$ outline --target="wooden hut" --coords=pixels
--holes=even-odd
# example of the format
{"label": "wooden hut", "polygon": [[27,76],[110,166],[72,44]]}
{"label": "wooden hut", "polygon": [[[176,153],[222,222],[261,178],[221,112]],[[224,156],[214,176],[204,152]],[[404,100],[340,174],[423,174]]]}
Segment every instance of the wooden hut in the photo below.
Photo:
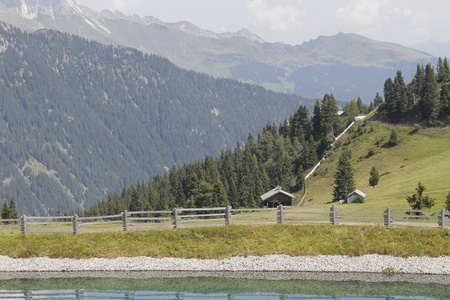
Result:
{"label": "wooden hut", "polygon": [[261,196],[260,197],[262,201],[261,204],[262,207],[273,208],[277,207],[280,205],[287,206],[291,206],[294,198],[296,197],[291,194],[282,190],[281,186],[277,186],[277,187]]}
{"label": "wooden hut", "polygon": [[362,198],[364,201],[366,197],[366,194],[361,191],[357,189],[355,190],[347,196],[346,203],[350,204],[351,203],[358,203],[358,198]]}

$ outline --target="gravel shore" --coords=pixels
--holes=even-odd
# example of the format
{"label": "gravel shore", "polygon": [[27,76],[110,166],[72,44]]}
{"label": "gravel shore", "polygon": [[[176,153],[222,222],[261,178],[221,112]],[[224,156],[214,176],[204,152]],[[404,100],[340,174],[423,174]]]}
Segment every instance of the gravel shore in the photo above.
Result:
{"label": "gravel shore", "polygon": [[145,257],[107,259],[103,258],[79,259],[53,259],[44,257],[20,259],[15,259],[0,255],[0,272],[87,272],[98,271],[105,272],[113,271],[117,272],[142,271],[175,271],[204,272],[317,272],[376,273],[450,275],[450,256],[433,258],[427,257],[415,257],[403,258],[379,255],[367,255],[355,257],[349,256],[329,256],[325,255],[317,256],[292,257],[287,255],[271,255],[260,257],[235,257],[220,260],[212,259],[203,260],[197,259],[163,258],[159,259],[155,258]]}

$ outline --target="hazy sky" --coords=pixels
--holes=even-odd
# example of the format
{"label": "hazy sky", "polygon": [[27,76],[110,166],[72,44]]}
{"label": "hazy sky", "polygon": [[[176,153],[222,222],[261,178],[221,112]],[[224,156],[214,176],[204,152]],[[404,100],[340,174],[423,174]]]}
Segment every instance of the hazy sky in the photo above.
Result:
{"label": "hazy sky", "polygon": [[246,28],[255,33],[268,42],[283,42],[291,44],[298,44],[316,38],[320,35],[333,35],[339,32],[356,33],[378,40],[399,43],[405,45],[413,45],[430,39],[434,39],[442,42],[450,41],[450,1],[446,0],[305,0],[75,0],[79,3],[99,11],[103,9],[118,10],[128,15],[133,14],[156,17],[165,22],[174,22],[184,20],[190,21],[200,27],[217,32],[229,31],[233,32]]}

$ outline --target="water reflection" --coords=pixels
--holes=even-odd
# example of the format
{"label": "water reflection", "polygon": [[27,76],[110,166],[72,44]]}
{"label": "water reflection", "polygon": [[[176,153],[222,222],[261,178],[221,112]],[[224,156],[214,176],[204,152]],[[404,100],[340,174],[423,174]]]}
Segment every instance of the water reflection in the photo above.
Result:
{"label": "water reflection", "polygon": [[439,298],[434,298],[419,296],[390,296],[382,295],[378,296],[358,295],[332,296],[300,294],[281,294],[259,293],[237,294],[205,294],[185,293],[169,292],[147,291],[97,291],[75,290],[57,290],[55,291],[27,291],[23,292],[11,291],[0,291],[0,299],[16,300],[19,299],[66,299],[89,300],[119,299],[128,300],[150,299],[167,300],[189,300],[196,299],[209,300],[207,299],[216,300],[273,300],[287,299],[292,300],[305,300],[309,299],[320,300],[379,300],[383,299],[390,300],[431,300]]}
{"label": "water reflection", "polygon": [[210,299],[219,300],[251,300],[258,299],[265,300],[280,299],[301,300],[312,299],[355,300],[359,299],[372,300],[388,299],[393,300],[437,300],[450,299],[450,277],[446,276],[441,278],[437,283],[410,282],[396,281],[389,277],[379,278],[377,282],[364,281],[361,277],[355,276],[353,280],[339,281],[341,274],[335,274],[336,280],[288,279],[271,280],[263,279],[255,279],[249,276],[213,277],[183,277],[161,278],[154,274],[143,276],[139,273],[131,276],[135,278],[123,276],[99,277],[88,277],[48,278],[44,276],[34,275],[29,278],[21,274],[18,278],[13,277],[6,279],[0,278],[0,300],[9,299],[76,299],[91,300],[110,299],[139,300],[143,299],[174,300]]}
{"label": "water reflection", "polygon": [[279,294],[259,293],[237,294],[206,294],[184,293],[168,292],[146,291],[97,291],[75,290],[58,290],[56,291],[28,291],[24,292],[8,291],[0,291],[0,299],[16,300],[21,299],[66,299],[89,300],[119,299],[128,300],[150,299],[167,300],[190,300],[194,299],[211,300],[268,300],[278,300],[282,299],[297,300],[306,300],[310,299],[319,300],[379,300],[383,299],[390,300],[432,300],[438,298],[434,298],[419,296],[375,296],[357,295],[335,296],[314,295],[300,294]]}

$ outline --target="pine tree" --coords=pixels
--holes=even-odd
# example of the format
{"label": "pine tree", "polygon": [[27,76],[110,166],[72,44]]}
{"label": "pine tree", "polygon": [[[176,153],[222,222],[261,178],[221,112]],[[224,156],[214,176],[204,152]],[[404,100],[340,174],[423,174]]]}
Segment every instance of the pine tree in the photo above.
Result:
{"label": "pine tree", "polygon": [[370,172],[369,181],[369,185],[373,187],[374,189],[377,184],[378,184],[379,180],[379,174],[378,170],[374,167],[372,167]]}
{"label": "pine tree", "polygon": [[389,78],[385,81],[384,86],[384,96],[387,109],[389,113],[393,113],[396,112],[397,104],[395,94],[394,84],[393,79]]}
{"label": "pine tree", "polygon": [[394,112],[403,113],[407,111],[408,109],[408,99],[407,88],[401,71],[399,70],[396,75],[395,79],[394,80],[394,95],[396,104]]}
{"label": "pine tree", "polygon": [[440,97],[440,114],[442,117],[449,116],[450,116],[450,89],[449,85],[445,84],[443,84],[441,88]]}
{"label": "pine tree", "polygon": [[339,159],[337,166],[337,170],[334,176],[335,180],[334,182],[335,184],[333,194],[333,201],[337,201],[346,199],[347,195],[351,193],[355,188],[354,177],[353,179],[354,173],[353,169],[351,165],[351,155],[352,157],[351,151],[347,149],[343,149],[342,153]]}
{"label": "pine tree", "polygon": [[450,211],[450,192],[449,192],[446,198],[445,205],[445,207],[444,208],[448,211]]}
{"label": "pine tree", "polygon": [[9,218],[12,219],[18,219],[18,215],[17,210],[16,203],[14,199],[14,197],[13,196],[10,200],[9,209]]}
{"label": "pine tree", "polygon": [[447,58],[446,57],[443,61],[441,57],[439,57],[437,69],[437,81],[440,83],[442,83],[450,81],[450,70]]}
{"label": "pine tree", "polygon": [[439,114],[439,97],[438,86],[435,73],[433,68],[432,68],[431,64],[427,64],[425,71],[425,78],[423,90],[423,94],[422,98],[420,102],[420,106],[423,119],[430,123],[434,123],[437,119]]}
{"label": "pine tree", "polygon": [[[430,208],[434,206],[435,204],[435,199],[429,196],[430,195],[425,195],[423,194],[426,188],[425,187],[420,181],[416,189],[416,193],[410,196],[407,196],[406,199],[412,210],[421,210],[425,208]],[[421,213],[415,213],[418,215]]]}
{"label": "pine tree", "polygon": [[377,107],[383,103],[383,100],[381,96],[380,96],[378,92],[377,91],[376,98],[375,96],[373,103],[375,108],[376,107]]}
{"label": "pine tree", "polygon": [[393,147],[394,146],[398,145],[399,143],[399,139],[398,134],[396,130],[392,129],[390,136],[389,145]]}
{"label": "pine tree", "polygon": [[221,181],[217,181],[215,185],[214,184],[213,197],[213,206],[218,207],[224,207],[230,205],[230,203],[226,194],[226,190],[225,190],[224,186]]}
{"label": "pine tree", "polygon": [[6,200],[5,199],[1,214],[1,218],[5,220],[5,219],[9,219],[10,217],[10,209],[8,204]]}
{"label": "pine tree", "polygon": [[319,100],[316,100],[315,107],[314,105],[314,110],[312,120],[312,126],[314,134],[315,137],[319,136],[319,135],[321,131],[321,122],[320,124],[321,118],[321,106]]}
{"label": "pine tree", "polygon": [[359,96],[356,103],[358,107],[359,113],[360,114],[367,114],[368,110],[367,106],[363,104],[362,100]]}
{"label": "pine tree", "polygon": [[348,119],[348,123],[351,123],[359,113],[359,110],[358,105],[354,99],[350,100],[352,101],[346,103],[344,107],[344,111],[346,114]]}
{"label": "pine tree", "polygon": [[340,121],[339,117],[337,113],[338,109],[336,101],[333,95],[326,94],[323,99],[321,110],[320,129],[320,137],[325,143],[325,149],[334,140],[335,136],[337,136],[340,131]]}

